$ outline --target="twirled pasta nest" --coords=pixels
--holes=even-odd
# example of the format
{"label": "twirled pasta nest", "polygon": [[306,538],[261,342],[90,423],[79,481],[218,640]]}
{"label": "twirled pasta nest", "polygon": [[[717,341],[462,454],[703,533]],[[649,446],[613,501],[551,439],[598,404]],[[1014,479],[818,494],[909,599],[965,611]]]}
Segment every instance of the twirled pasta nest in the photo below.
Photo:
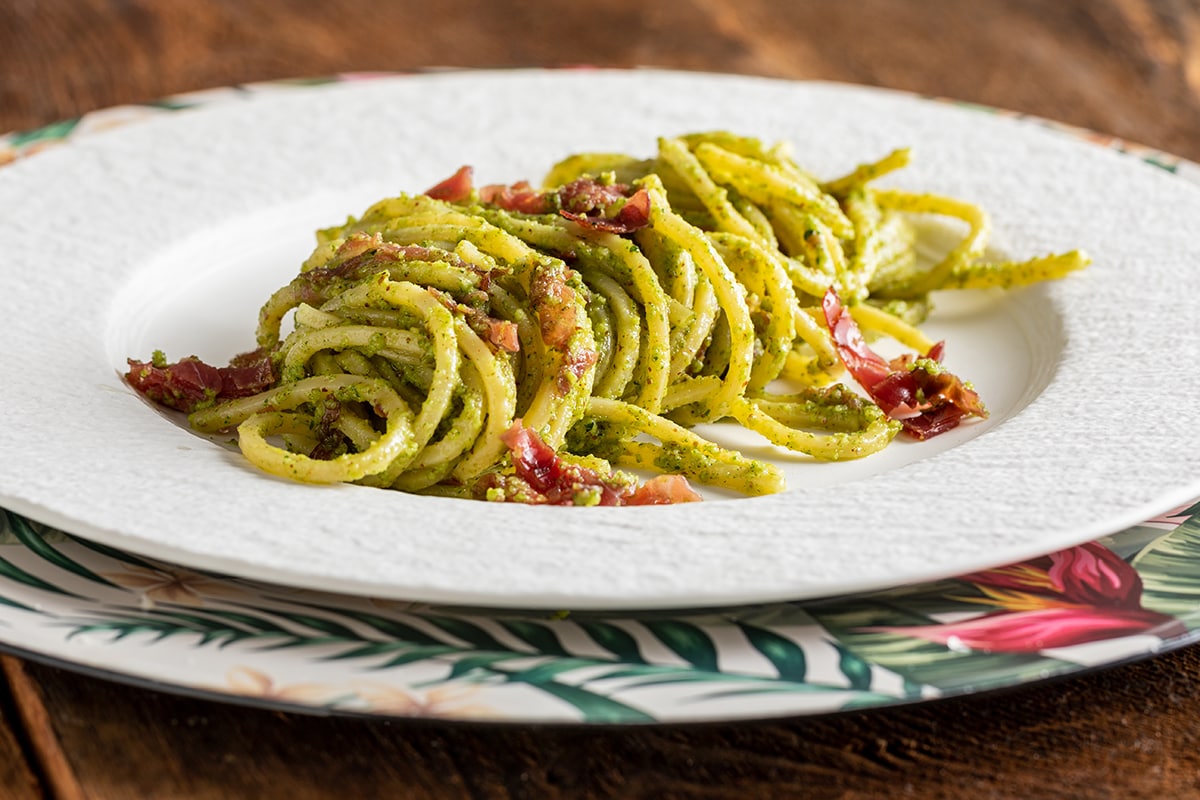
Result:
{"label": "twirled pasta nest", "polygon": [[[987,411],[969,386],[940,367],[941,347],[918,330],[934,289],[1019,285],[1062,276],[1088,263],[1078,251],[1015,263],[984,263],[989,217],[978,207],[952,198],[874,187],[871,182],[909,162],[904,149],[822,183],[799,167],[784,147],[722,132],[661,139],[656,157],[644,160],[617,154],[580,154],[556,164],[539,189],[526,184],[475,187],[469,167],[423,194],[384,199],[344,225],[318,232],[318,246],[292,281],[273,294],[260,313],[256,349],[217,369],[195,359],[130,361],[129,382],[152,400],[188,412],[190,425],[206,434],[235,430],[246,458],[268,472],[306,482],[350,482],[409,491],[535,503],[606,504],[673,502],[698,498],[682,478],[658,478],[643,484],[614,467],[664,473],[753,495],[784,489],[778,468],[702,438],[692,430],[699,423],[735,421],[780,447],[826,461],[859,458],[882,450],[901,430],[923,439]],[[914,214],[942,214],[967,222],[967,235],[936,264],[920,264]],[[887,362],[868,347],[863,332],[894,338],[914,353]]]}

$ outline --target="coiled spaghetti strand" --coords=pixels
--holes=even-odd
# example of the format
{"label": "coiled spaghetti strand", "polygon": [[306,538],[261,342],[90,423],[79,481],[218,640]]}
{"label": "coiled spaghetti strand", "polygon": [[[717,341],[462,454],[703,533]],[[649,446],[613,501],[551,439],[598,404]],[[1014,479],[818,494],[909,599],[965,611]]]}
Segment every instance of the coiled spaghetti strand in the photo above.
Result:
{"label": "coiled spaghetti strand", "polygon": [[783,267],[775,259],[758,257],[762,253],[753,249],[753,243],[730,234],[714,233],[709,236],[740,282],[757,300],[757,311],[766,316],[766,322],[758,331],[762,353],[755,360],[746,391],[758,391],[779,376],[797,334],[795,321],[799,313],[799,305]]}
{"label": "coiled spaghetti strand", "polygon": [[862,458],[880,451],[893,439],[900,429],[900,424],[890,419],[874,405],[867,406],[865,426],[858,431],[820,434],[791,427],[772,416],[765,407],[753,399],[739,398],[731,410],[731,415],[744,426],[760,434],[773,443],[792,451],[827,461],[838,461]]}
{"label": "coiled spaghetti strand", "polygon": [[606,301],[607,318],[612,327],[612,345],[600,356],[607,361],[603,370],[598,369],[598,377],[592,393],[599,397],[618,398],[624,395],[633,378],[641,352],[641,330],[642,320],[637,304],[617,281],[598,270],[585,270],[583,274],[585,282]]}
{"label": "coiled spaghetti strand", "polygon": [[[240,448],[249,461],[270,474],[307,482],[326,483],[351,482],[382,471],[396,459],[410,458],[418,449],[412,428],[412,414],[406,403],[383,381],[348,375],[309,377],[278,388],[191,415],[190,423],[199,430],[217,431],[227,429],[236,422]],[[312,416],[286,413],[303,405],[322,407],[328,401],[369,403],[386,421],[386,429],[366,450],[342,454],[328,460],[314,458],[271,445],[266,438],[289,428],[312,426]]]}
{"label": "coiled spaghetti strand", "polygon": [[661,444],[630,441],[616,460],[619,465],[681,474],[705,484],[729,489],[752,495],[768,494],[781,490],[784,484],[782,474],[773,466],[719,446],[701,437],[684,427],[629,403],[593,397],[588,406],[589,416],[653,437]]}
{"label": "coiled spaghetti strand", "polygon": [[816,184],[795,174],[788,175],[774,165],[736,154],[710,143],[701,143],[695,149],[695,157],[716,179],[733,187],[741,194],[759,204],[767,205],[774,201],[783,200],[800,207],[819,219],[839,237],[853,236],[853,226],[833,197],[821,191]]}
{"label": "coiled spaghetti strand", "polygon": [[457,388],[456,395],[461,405],[461,412],[451,417],[449,427],[440,439],[426,446],[412,461],[405,470],[388,485],[392,488],[412,492],[424,490],[446,479],[455,468],[456,464],[466,451],[479,440],[484,420],[484,391],[482,381],[470,360],[462,364],[461,385]]}
{"label": "coiled spaghetti strand", "polygon": [[743,289],[703,232],[688,223],[670,209],[661,184],[652,176],[648,176],[644,185],[651,197],[651,209],[649,225],[675,241],[690,253],[693,261],[711,283],[728,326],[730,340],[729,359],[720,390],[705,403],[678,409],[673,413],[682,421],[696,422],[719,419],[727,415],[735,400],[749,384],[754,355],[754,339],[753,328]]}
{"label": "coiled spaghetti strand", "polygon": [[[518,217],[498,211],[488,211],[489,216],[498,226],[532,246],[562,254],[571,253],[583,267],[607,271],[610,277],[622,283],[625,292],[639,304],[642,310],[640,326],[644,326],[645,337],[638,336],[638,381],[631,378],[627,385],[633,387],[635,401],[648,408],[660,408],[669,375],[669,363],[661,355],[669,351],[670,336],[669,299],[647,257],[630,240],[608,233],[592,232],[585,235],[572,223],[562,219],[542,220]],[[628,327],[618,327],[618,341],[626,347],[632,347],[633,335]]]}
{"label": "coiled spaghetti strand", "polygon": [[698,355],[711,335],[721,311],[712,283],[703,275],[698,275],[696,283],[692,316],[686,325],[673,331],[671,342],[670,383],[667,392],[697,364]]}
{"label": "coiled spaghetti strand", "polygon": [[[427,392],[413,425],[413,436],[418,448],[414,458],[430,440],[446,415],[458,384],[459,353],[452,314],[424,288],[411,283],[391,280],[384,274],[380,274],[350,290],[360,295],[364,303],[385,303],[394,307],[413,310],[422,320],[429,339],[434,365]],[[391,486],[407,468],[410,461],[398,459],[372,480],[383,486]]]}
{"label": "coiled spaghetti strand", "polygon": [[471,448],[453,470],[453,477],[461,483],[467,483],[476,478],[499,460],[504,450],[501,434],[512,425],[516,411],[518,392],[512,369],[507,360],[497,356],[461,318],[455,318],[455,329],[458,345],[471,369],[478,374],[484,393],[485,425]]}
{"label": "coiled spaghetti strand", "polygon": [[872,189],[873,198],[884,208],[914,213],[942,214],[960,219],[968,224],[969,230],[959,243],[937,264],[926,271],[912,274],[875,290],[879,295],[887,297],[913,297],[925,294],[940,287],[958,270],[962,269],[982,256],[990,233],[990,217],[979,206],[963,201],[933,194]]}
{"label": "coiled spaghetti strand", "polygon": [[712,217],[714,229],[738,234],[751,238],[757,238],[758,233],[755,227],[741,214],[730,200],[728,190],[717,183],[709,172],[683,140],[675,138],[661,138],[659,142],[659,157],[679,175],[693,194]]}

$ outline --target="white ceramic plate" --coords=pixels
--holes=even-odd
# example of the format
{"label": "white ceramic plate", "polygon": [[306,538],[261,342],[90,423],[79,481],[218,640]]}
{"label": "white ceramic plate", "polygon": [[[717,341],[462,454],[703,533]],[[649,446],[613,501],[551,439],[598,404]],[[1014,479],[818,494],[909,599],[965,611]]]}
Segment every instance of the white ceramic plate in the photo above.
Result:
{"label": "white ceramic plate", "polygon": [[[0,502],[7,508],[107,544],[201,568],[320,589],[416,600],[510,606],[601,608],[695,606],[829,595],[952,575],[1095,539],[1191,499],[1199,492],[1197,377],[1186,371],[1198,356],[1200,243],[1188,226],[1200,213],[1200,191],[1156,169],[1026,123],[867,88],[692,74],[529,71],[428,75],[307,89],[171,115],[101,135],[12,166],[0,174],[0,248],[6,263],[0,408]],[[949,304],[930,331],[949,340],[949,366],[979,385],[993,417],[924,445],[904,444],[873,460],[839,465],[788,463],[790,491],[770,497],[648,509],[545,509],[426,498],[349,486],[320,488],[281,482],[253,471],[236,453],[197,438],[142,402],[119,380],[125,359],[158,348],[220,360],[247,347],[257,305],[292,273],[311,245],[311,232],[394,192],[422,190],[467,162],[488,182],[535,177],[560,156],[586,148],[651,153],[656,135],[720,127],[793,142],[801,161],[820,176],[835,175],[899,145],[913,146],[917,162],[893,182],[981,202],[994,216],[996,250],[1015,258],[1082,246],[1096,259],[1086,274],[1010,295]]]}

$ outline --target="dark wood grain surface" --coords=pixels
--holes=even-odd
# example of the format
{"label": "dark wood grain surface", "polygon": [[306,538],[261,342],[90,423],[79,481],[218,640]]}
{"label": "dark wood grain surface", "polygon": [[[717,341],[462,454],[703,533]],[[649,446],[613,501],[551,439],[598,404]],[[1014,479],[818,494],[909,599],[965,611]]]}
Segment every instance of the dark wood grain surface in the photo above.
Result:
{"label": "dark wood grain surface", "polygon": [[[1136,664],[996,695],[962,698],[903,708],[783,722],[610,730],[508,726],[498,727],[313,717],[254,710],[127,686],[10,657],[1,658],[6,687],[0,697],[0,798],[473,797],[1102,797],[1200,797],[1200,650],[1190,648]],[[381,0],[0,0],[0,130],[28,129],[98,108],[235,83],[351,71],[542,65],[654,66],[866,83],[977,102],[1047,116],[1200,160],[1200,6],[1193,0],[779,0],[584,3]]]}

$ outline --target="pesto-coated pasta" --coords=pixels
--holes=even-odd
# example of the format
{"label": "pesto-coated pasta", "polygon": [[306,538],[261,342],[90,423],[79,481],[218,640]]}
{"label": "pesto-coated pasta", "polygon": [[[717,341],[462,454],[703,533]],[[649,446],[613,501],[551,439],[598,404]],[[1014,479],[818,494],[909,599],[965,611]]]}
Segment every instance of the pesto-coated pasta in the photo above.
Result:
{"label": "pesto-coated pasta", "polygon": [[[253,350],[216,369],[194,359],[130,361],[129,381],[149,398],[188,412],[191,426],[205,433],[235,432],[248,461],[272,474],[308,482],[354,482],[376,487],[486,499],[583,504],[694,500],[680,482],[638,484],[617,467],[668,473],[753,496],[786,488],[777,467],[708,441],[692,429],[700,423],[740,424],[780,448],[822,461],[861,458],[884,448],[902,430],[923,439],[985,410],[970,387],[940,367],[941,347],[919,329],[934,290],[1012,286],[1061,277],[1089,263],[1081,252],[1041,255],[1026,261],[984,262],[990,221],[984,209],[959,199],[874,185],[905,167],[912,154],[904,148],[824,182],[800,168],[785,145],[767,146],[751,138],[718,131],[661,139],[653,157],[582,152],[553,165],[544,185],[476,186],[468,167],[423,194],[385,198],[345,224],[318,231],[317,245],[294,279],[265,300]],[[921,257],[916,215],[949,217],[967,228],[959,243],[929,265]],[[865,343],[870,337],[889,337],[913,353],[885,362]]]}

